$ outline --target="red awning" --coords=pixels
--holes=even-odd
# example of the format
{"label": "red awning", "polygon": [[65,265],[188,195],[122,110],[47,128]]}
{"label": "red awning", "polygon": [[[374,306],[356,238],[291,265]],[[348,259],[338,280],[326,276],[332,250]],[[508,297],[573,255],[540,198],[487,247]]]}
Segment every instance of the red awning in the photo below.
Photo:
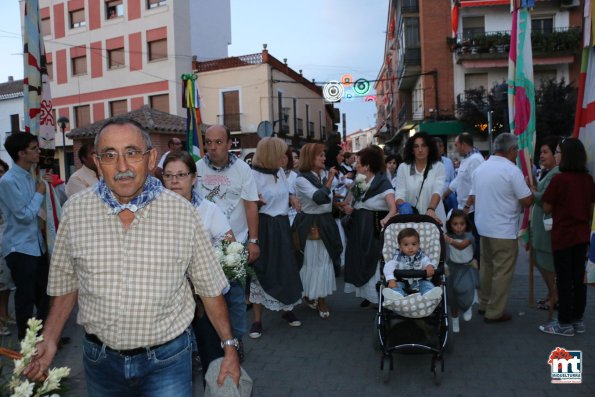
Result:
{"label": "red awning", "polygon": [[500,5],[508,5],[510,4],[510,0],[461,0],[460,3],[462,8],[467,7],[489,6]]}

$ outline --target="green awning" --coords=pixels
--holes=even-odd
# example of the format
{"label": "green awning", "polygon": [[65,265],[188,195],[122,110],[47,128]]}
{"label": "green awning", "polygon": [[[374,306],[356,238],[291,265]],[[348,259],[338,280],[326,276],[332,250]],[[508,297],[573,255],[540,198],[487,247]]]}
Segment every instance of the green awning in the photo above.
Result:
{"label": "green awning", "polygon": [[421,132],[425,132],[431,135],[458,135],[464,132],[468,132],[472,131],[470,127],[466,124],[458,120],[446,120],[442,121],[423,121],[415,128]]}

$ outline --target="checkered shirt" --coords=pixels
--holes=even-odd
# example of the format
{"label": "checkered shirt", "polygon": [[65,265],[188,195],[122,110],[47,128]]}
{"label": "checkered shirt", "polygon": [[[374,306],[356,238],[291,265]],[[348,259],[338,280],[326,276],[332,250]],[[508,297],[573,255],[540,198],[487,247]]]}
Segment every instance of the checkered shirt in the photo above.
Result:
{"label": "checkered shirt", "polygon": [[175,193],[165,190],[146,206],[135,213],[136,217],[126,230],[117,215],[90,189],[73,196],[64,207],[51,262],[47,294],[61,296],[78,290],[79,311],[77,321],[89,333],[96,335],[111,348],[121,350],[162,344],[180,335],[190,324],[194,315],[195,304],[190,287],[185,275],[189,276],[199,295],[209,297],[218,296],[229,284],[216,258],[208,236],[197,213],[190,203]]}

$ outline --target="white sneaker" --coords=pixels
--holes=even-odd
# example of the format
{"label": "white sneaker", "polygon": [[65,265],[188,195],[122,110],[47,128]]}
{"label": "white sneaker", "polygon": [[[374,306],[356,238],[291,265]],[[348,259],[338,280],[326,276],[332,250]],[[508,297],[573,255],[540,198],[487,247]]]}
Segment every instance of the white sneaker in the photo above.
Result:
{"label": "white sneaker", "polygon": [[452,320],[452,329],[453,333],[458,333],[460,332],[459,319],[458,317],[453,317]]}
{"label": "white sneaker", "polygon": [[472,318],[472,305],[468,310],[463,313],[463,320],[467,322],[471,320]]}

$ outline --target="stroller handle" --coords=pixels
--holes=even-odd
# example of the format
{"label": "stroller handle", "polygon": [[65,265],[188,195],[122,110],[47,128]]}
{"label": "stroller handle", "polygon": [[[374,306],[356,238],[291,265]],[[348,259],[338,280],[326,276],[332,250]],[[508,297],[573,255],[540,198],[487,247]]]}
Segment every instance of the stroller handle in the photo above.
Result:
{"label": "stroller handle", "polygon": [[[396,270],[395,269],[394,274],[396,278],[423,278],[427,277],[426,271],[424,270]],[[441,267],[437,269],[435,269],[434,274],[439,276],[443,274],[444,273],[444,269],[445,268]]]}

